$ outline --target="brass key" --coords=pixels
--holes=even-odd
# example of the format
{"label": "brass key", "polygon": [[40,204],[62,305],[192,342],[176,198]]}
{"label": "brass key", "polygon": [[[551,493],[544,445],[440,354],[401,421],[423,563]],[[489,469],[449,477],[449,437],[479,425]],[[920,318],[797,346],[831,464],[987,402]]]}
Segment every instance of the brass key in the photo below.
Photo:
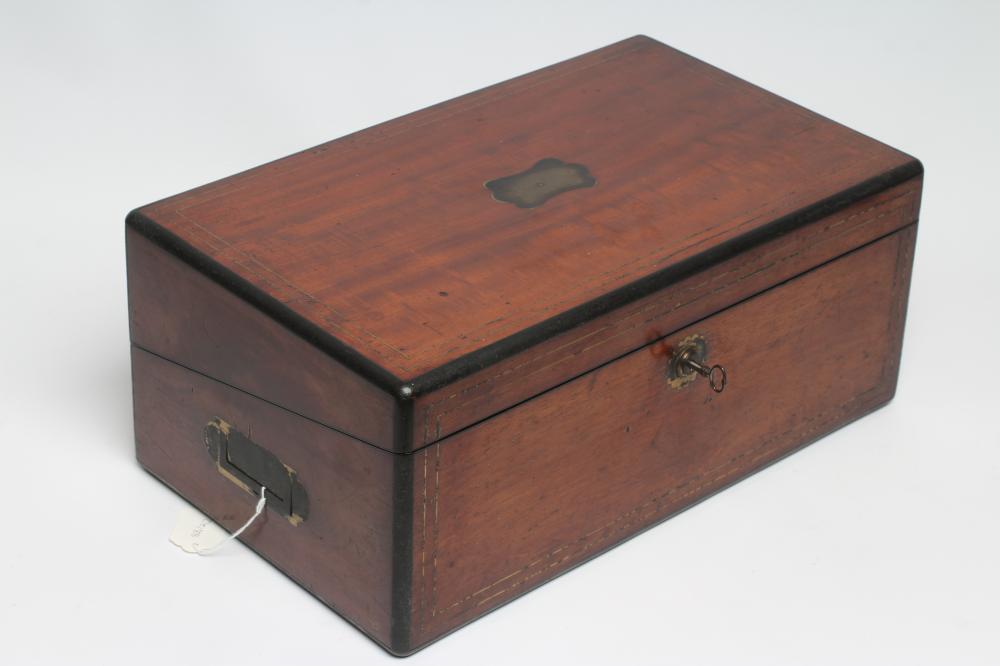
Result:
{"label": "brass key", "polygon": [[707,378],[710,386],[714,392],[720,393],[726,388],[728,381],[728,375],[726,369],[721,365],[717,364],[709,366],[705,361],[708,353],[707,343],[704,337],[697,335],[693,335],[684,339],[678,344],[676,352],[672,355],[667,370],[668,383],[676,390],[692,382],[697,375]]}
{"label": "brass key", "polygon": [[709,380],[709,384],[713,391],[720,394],[725,388],[728,381],[727,371],[722,365],[716,364],[709,367],[695,359],[698,351],[694,348],[690,348],[681,352],[677,361],[678,367],[681,371],[687,370],[687,374],[691,372],[695,372]]}

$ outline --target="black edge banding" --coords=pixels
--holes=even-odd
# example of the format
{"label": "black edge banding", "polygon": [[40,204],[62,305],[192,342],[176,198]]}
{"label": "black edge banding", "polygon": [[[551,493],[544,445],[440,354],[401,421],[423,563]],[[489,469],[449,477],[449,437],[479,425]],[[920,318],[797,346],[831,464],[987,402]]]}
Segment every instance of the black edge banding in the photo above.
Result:
{"label": "black edge banding", "polygon": [[898,185],[922,174],[924,169],[918,159],[906,163],[764,225],[592,300],[467,354],[422,375],[410,382],[413,396],[429,393],[525,350],[544,340],[662,289],[674,283],[758,245],[836,212],[872,195]]}
{"label": "black edge banding", "polygon": [[404,385],[394,394],[395,404],[393,431],[392,514],[391,540],[392,544],[390,602],[390,652],[397,656],[404,656],[412,652],[411,621],[411,609],[413,566],[413,471],[415,456],[402,454],[412,451],[412,429],[414,405],[410,385]]}
{"label": "black edge banding", "polygon": [[404,655],[411,652],[411,605],[413,566],[413,475],[415,456],[409,455],[393,454],[393,504],[390,606],[390,651],[397,655]]}

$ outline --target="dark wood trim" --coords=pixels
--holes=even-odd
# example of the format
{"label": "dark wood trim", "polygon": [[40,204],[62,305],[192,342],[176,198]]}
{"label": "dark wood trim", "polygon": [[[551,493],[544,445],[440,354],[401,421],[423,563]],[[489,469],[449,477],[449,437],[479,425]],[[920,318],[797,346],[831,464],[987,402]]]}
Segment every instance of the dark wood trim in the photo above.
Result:
{"label": "dark wood trim", "polygon": [[413,513],[414,507],[413,492],[415,455],[394,454],[393,467],[393,499],[392,548],[392,567],[390,633],[388,650],[396,656],[403,656],[412,653],[411,609],[413,568]]}

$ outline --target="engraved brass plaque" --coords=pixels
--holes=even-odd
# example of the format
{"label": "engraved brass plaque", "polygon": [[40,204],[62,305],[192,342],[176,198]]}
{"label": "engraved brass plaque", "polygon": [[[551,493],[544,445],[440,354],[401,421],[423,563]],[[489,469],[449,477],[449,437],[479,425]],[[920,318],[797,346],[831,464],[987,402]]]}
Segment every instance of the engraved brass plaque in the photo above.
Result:
{"label": "engraved brass plaque", "polygon": [[501,202],[511,203],[520,208],[533,208],[541,205],[556,195],[576,189],[592,187],[597,182],[585,165],[568,163],[556,158],[544,158],[527,170],[486,182],[485,186],[491,193],[494,199]]}

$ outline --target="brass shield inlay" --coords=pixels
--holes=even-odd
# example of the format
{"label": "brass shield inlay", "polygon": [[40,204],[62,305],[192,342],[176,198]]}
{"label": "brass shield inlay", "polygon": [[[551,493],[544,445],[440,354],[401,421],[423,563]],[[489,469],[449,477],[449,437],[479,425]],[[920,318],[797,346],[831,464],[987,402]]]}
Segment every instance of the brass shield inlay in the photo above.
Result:
{"label": "brass shield inlay", "polygon": [[520,208],[533,208],[541,205],[556,195],[576,189],[591,187],[597,182],[585,165],[567,163],[555,158],[546,158],[539,161],[528,170],[486,182],[485,186],[491,193],[495,200],[513,204]]}

